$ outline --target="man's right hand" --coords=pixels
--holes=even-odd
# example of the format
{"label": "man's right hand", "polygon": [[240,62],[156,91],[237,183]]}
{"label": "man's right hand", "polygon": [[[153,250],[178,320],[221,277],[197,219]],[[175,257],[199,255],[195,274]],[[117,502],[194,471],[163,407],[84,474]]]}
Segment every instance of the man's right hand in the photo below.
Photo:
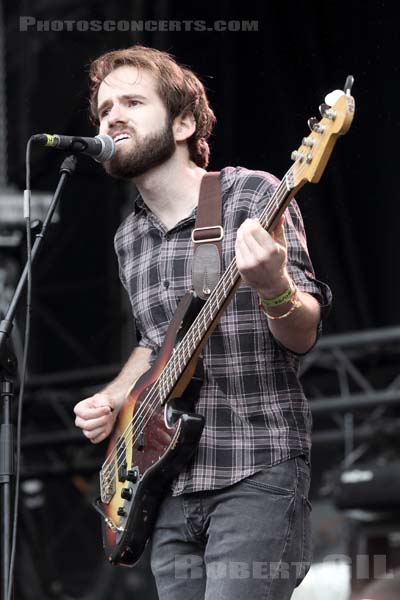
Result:
{"label": "man's right hand", "polygon": [[85,436],[93,443],[99,443],[109,436],[113,428],[118,413],[123,405],[127,395],[139,377],[150,368],[149,360],[152,352],[150,348],[136,347],[129,358],[122,370],[116,378],[100,392],[89,398],[83,400],[76,404],[74,411],[76,415],[75,423],[77,427],[81,428]]}
{"label": "man's right hand", "polygon": [[119,407],[110,394],[102,392],[81,401],[73,408],[76,416],[75,425],[82,429],[84,435],[93,443],[99,443],[108,437],[112,431]]}

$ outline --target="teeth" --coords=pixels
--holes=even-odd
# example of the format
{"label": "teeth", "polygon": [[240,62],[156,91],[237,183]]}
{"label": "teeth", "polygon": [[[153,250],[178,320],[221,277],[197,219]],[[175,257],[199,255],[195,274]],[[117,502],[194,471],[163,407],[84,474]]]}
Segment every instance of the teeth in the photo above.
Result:
{"label": "teeth", "polygon": [[124,139],[129,139],[130,137],[129,135],[125,134],[120,134],[114,138],[114,142],[116,142],[116,143]]}

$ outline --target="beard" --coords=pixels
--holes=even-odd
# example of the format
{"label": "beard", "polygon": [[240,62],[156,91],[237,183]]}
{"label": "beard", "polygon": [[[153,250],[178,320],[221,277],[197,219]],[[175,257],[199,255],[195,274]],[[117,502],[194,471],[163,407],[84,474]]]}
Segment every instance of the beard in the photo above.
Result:
{"label": "beard", "polygon": [[162,164],[166,161],[174,154],[176,147],[171,121],[167,119],[166,123],[162,129],[155,133],[150,134],[144,137],[139,137],[134,131],[131,138],[135,146],[130,150],[127,148],[115,154],[110,160],[104,163],[104,167],[107,173],[113,177],[120,179],[127,180],[140,176],[152,169]]}

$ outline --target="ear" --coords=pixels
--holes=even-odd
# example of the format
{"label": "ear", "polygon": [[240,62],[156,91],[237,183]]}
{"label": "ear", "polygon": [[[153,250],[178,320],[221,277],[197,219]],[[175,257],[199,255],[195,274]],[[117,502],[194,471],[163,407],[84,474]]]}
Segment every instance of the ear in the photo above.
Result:
{"label": "ear", "polygon": [[177,142],[184,141],[190,138],[193,133],[195,132],[196,126],[195,118],[191,112],[183,113],[175,118],[172,126],[175,140]]}

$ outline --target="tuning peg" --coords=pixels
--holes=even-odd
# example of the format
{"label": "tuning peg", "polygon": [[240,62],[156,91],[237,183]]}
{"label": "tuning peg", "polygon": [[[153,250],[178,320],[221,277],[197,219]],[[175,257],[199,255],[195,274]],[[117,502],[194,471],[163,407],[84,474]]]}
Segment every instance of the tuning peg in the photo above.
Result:
{"label": "tuning peg", "polygon": [[291,155],[291,158],[295,163],[298,159],[301,163],[305,157],[304,154],[296,150],[294,150]]}
{"label": "tuning peg", "polygon": [[336,119],[336,113],[328,104],[324,103],[322,103],[319,108],[320,113],[322,117],[328,118],[332,120]]}
{"label": "tuning peg", "polygon": [[309,147],[313,147],[315,143],[315,139],[311,137],[303,137],[302,141],[302,145],[305,146]]}
{"label": "tuning peg", "polygon": [[320,124],[317,118],[313,117],[308,120],[308,125],[311,131],[317,133],[322,134],[324,131],[326,127],[324,125]]}
{"label": "tuning peg", "polygon": [[326,117],[325,116],[326,111],[330,108],[326,103],[322,103],[319,107],[319,111],[322,117]]}
{"label": "tuning peg", "polygon": [[315,127],[318,123],[318,119],[316,117],[312,117],[308,119],[308,125],[311,132],[315,131]]}

